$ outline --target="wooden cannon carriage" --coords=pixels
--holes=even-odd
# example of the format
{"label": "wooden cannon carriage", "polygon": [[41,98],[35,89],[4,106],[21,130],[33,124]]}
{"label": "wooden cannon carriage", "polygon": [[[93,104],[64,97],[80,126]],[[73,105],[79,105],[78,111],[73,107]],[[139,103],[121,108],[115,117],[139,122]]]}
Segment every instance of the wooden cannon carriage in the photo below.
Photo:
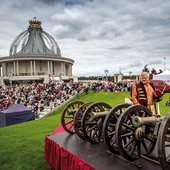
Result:
{"label": "wooden cannon carriage", "polygon": [[70,103],[69,103],[65,108],[62,114],[61,119],[61,123],[65,131],[71,134],[75,134],[76,133],[80,138],[84,139],[84,137],[82,133],[81,132],[81,119],[84,112],[87,107],[91,104],[93,103],[91,102],[85,103],[81,101],[75,101]]}
{"label": "wooden cannon carriage", "polygon": [[[111,121],[116,118],[117,119],[113,121],[116,123],[118,118],[123,111],[125,111],[126,108],[130,106],[130,104],[121,104],[113,108],[109,105],[105,103],[101,102],[92,103],[94,102],[85,103],[80,101],[76,101],[67,105],[63,112],[61,119],[61,121],[62,125],[66,132],[72,134],[76,133],[80,138],[85,139],[90,142],[94,144],[104,140],[108,146],[109,148],[110,146],[110,135],[110,130],[113,130],[113,126],[112,129],[108,128],[108,122]],[[115,130],[115,125],[114,127],[114,132]],[[104,134],[103,132],[104,129]]]}
{"label": "wooden cannon carriage", "polygon": [[124,111],[131,105],[127,104],[122,104],[112,108],[111,106],[107,104],[102,102],[97,102],[99,103],[94,103],[87,108],[83,114],[81,121],[81,125],[82,131],[85,137],[89,142],[94,144],[104,140],[108,146],[109,144],[110,146],[110,142],[108,139],[108,133],[110,133],[106,130],[109,130],[108,125],[108,121],[107,120],[111,118],[109,117],[114,117],[114,115],[117,119],[123,111]]}
{"label": "wooden cannon carriage", "polygon": [[115,154],[121,154],[125,158],[130,161],[134,161],[142,157],[151,160],[150,157],[153,151],[157,150],[157,157],[152,157],[152,161],[153,160],[161,165],[162,169],[166,170],[170,170],[170,112],[164,117],[160,117],[160,115],[153,115],[151,111],[147,107],[140,105],[121,104],[113,108],[109,105],[101,102],[97,103],[84,103],[77,101],[79,102],[74,102],[68,105],[65,109],[62,116],[62,123],[64,128],[67,132],[72,134],[75,133],[81,138],[86,140],[93,144],[98,143],[104,140],[105,143],[111,152]]}
{"label": "wooden cannon carriage", "polygon": [[[91,102],[85,103],[81,101],[74,101],[66,106],[61,117],[61,121],[62,125],[66,132],[71,133],[69,134],[74,134],[76,133],[80,138],[85,139],[84,132],[83,134],[82,128],[82,118],[85,113],[83,120],[86,120],[87,119],[86,116],[90,113],[88,112],[93,111],[98,112],[105,111],[107,107],[108,109],[112,107],[107,104],[99,103],[95,103]],[[87,108],[87,112],[86,110]]]}
{"label": "wooden cannon carriage", "polygon": [[[141,105],[133,105],[128,108],[123,114],[121,114],[119,118],[116,126],[115,135],[117,145],[120,152],[127,160],[134,161],[140,158],[141,157],[145,157],[145,158],[149,157],[152,153],[154,149],[157,151],[157,155],[162,168],[162,169],[166,170],[170,170],[170,112],[164,117],[157,116],[153,115],[151,111],[146,107]],[[157,159],[156,156],[155,159]]]}

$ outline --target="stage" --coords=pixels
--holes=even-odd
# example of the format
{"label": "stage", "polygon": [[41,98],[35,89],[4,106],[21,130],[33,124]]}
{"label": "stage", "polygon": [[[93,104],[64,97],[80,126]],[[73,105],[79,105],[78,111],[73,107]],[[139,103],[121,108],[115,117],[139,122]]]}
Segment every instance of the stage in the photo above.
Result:
{"label": "stage", "polygon": [[45,139],[45,157],[47,161],[47,163],[50,169],[63,170],[114,170],[112,169],[119,170],[134,170],[139,169],[150,170],[154,169],[155,170],[161,170],[161,166],[157,164],[144,159],[140,159],[132,163],[126,160],[120,155],[117,156],[109,152],[107,148],[104,143],[94,144],[92,144],[79,138],[76,134],[71,135],[65,132],[61,132],[53,135],[47,136]]}

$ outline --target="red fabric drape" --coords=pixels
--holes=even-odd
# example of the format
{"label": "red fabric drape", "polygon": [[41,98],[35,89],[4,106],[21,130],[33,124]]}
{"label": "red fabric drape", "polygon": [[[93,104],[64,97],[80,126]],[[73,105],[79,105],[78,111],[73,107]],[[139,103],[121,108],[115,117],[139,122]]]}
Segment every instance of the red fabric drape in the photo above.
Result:
{"label": "red fabric drape", "polygon": [[65,132],[64,128],[63,127],[61,123],[51,134],[52,135],[63,132]]}
{"label": "red fabric drape", "polygon": [[84,161],[78,157],[61,146],[56,143],[56,142],[51,139],[48,138],[48,135],[45,139],[45,157],[47,161],[48,165],[50,169],[61,170],[96,170],[92,166],[88,164]]}

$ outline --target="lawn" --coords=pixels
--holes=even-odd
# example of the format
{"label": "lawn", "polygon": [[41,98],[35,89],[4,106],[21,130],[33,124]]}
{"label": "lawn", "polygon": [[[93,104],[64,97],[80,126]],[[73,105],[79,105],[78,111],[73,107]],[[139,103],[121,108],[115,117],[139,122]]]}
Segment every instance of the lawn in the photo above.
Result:
{"label": "lawn", "polygon": [[[39,170],[44,170],[48,169],[44,155],[44,142],[45,136],[49,135],[60,123],[60,118],[62,113],[65,105],[57,110],[52,114],[48,117],[37,120],[10,126],[6,127],[0,128],[0,147],[1,145],[0,154],[0,169],[7,170],[11,169],[12,170],[36,170],[41,169]],[[128,92],[115,93],[111,93],[100,91],[102,92],[96,93],[90,91],[89,94],[82,93],[79,99],[75,98],[72,100],[80,100],[84,102],[104,102],[109,104],[113,107],[124,102],[125,97],[130,97]],[[166,101],[170,98],[170,94],[164,94],[164,99],[160,103],[160,109],[162,115],[166,115],[170,111],[170,107],[165,105]]]}

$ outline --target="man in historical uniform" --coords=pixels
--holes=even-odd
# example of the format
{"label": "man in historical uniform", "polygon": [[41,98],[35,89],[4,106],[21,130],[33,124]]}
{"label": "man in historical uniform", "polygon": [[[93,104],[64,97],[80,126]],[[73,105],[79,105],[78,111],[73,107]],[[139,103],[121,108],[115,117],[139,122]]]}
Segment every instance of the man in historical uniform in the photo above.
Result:
{"label": "man in historical uniform", "polygon": [[154,86],[150,83],[149,78],[149,73],[147,72],[142,72],[140,76],[140,82],[133,86],[132,89],[131,95],[131,99],[133,103],[133,104],[137,105],[140,104],[145,106],[149,108],[153,114],[154,115],[156,115],[156,112],[155,101],[161,100],[159,99],[163,96],[157,96]]}

